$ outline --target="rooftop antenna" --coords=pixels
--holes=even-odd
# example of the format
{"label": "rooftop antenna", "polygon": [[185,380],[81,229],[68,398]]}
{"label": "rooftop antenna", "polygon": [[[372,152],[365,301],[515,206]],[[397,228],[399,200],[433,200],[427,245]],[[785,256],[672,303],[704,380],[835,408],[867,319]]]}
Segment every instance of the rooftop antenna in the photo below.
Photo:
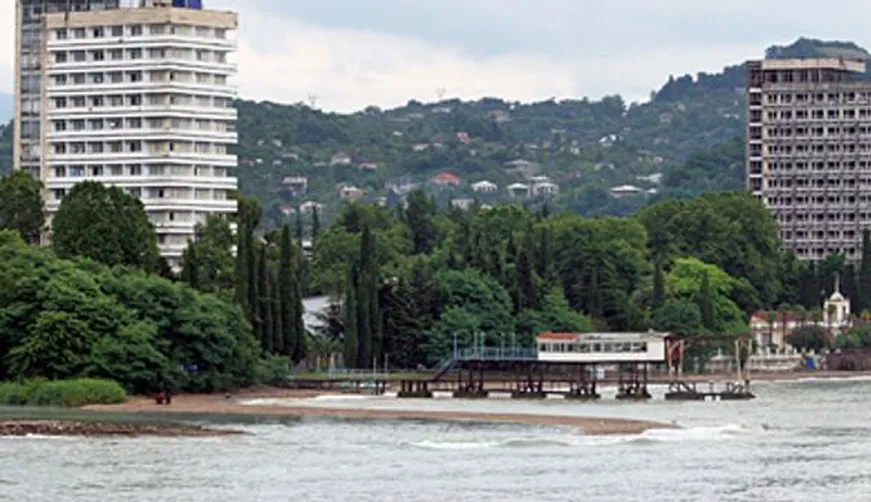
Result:
{"label": "rooftop antenna", "polygon": [[319,96],[315,94],[309,94],[307,98],[310,106],[313,110],[316,106],[317,102],[319,98]]}

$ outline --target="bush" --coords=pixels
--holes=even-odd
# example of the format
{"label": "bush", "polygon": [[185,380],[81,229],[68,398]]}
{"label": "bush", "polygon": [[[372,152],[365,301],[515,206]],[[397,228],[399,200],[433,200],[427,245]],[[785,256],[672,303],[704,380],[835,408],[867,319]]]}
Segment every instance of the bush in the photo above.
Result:
{"label": "bush", "polygon": [[274,386],[281,386],[287,383],[290,375],[288,358],[276,356],[268,356],[258,361],[255,367],[255,379],[258,384]]}
{"label": "bush", "polygon": [[123,388],[116,382],[107,380],[85,379],[62,381],[34,381],[22,383],[8,383],[0,384],[0,404],[15,405],[52,406],[75,407],[93,404],[117,404],[126,401],[127,395]]}
{"label": "bush", "polygon": [[36,388],[48,382],[46,379],[35,379],[22,382],[14,382],[0,383],[0,405],[22,406],[28,404],[30,396]]}

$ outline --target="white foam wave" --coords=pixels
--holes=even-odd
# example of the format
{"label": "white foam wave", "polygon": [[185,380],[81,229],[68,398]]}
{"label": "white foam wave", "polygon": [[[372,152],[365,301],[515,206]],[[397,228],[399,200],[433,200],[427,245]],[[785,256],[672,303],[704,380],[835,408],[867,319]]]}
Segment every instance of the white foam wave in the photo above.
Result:
{"label": "white foam wave", "polygon": [[729,424],[723,426],[649,430],[637,435],[594,436],[580,435],[540,436],[517,437],[498,440],[449,440],[441,441],[427,440],[409,444],[413,447],[430,450],[468,450],[502,448],[563,447],[573,448],[611,446],[623,444],[650,444],[693,441],[724,440],[753,432],[749,428],[736,424]]}

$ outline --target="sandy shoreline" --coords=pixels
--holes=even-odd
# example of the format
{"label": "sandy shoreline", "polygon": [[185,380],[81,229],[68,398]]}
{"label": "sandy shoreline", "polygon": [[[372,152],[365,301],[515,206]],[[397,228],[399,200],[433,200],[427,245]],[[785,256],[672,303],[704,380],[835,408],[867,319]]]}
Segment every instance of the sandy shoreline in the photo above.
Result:
{"label": "sandy shoreline", "polygon": [[672,429],[677,427],[672,424],[650,421],[617,418],[556,416],[529,414],[467,412],[457,411],[389,410],[307,407],[290,407],[263,405],[244,405],[239,403],[238,399],[279,398],[303,398],[329,394],[317,391],[290,391],[277,389],[265,391],[235,393],[232,399],[215,395],[183,395],[174,397],[171,406],[157,406],[152,398],[135,398],[123,404],[90,406],[83,408],[90,411],[144,414],[171,413],[297,417],[396,420],[431,420],[506,423],[567,427],[581,429],[585,434],[604,435],[638,434],[651,429]]}

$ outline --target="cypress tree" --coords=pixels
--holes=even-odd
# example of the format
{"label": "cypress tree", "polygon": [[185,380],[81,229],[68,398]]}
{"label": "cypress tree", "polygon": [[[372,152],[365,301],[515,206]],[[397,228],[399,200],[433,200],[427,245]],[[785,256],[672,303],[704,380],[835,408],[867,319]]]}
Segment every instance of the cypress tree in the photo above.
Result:
{"label": "cypress tree", "polygon": [[358,367],[365,368],[370,364],[373,345],[373,296],[372,287],[375,279],[374,242],[369,226],[364,223],[361,234],[361,244],[359,260],[360,266],[356,295],[357,317],[358,357],[357,361]]}
{"label": "cypress tree", "polygon": [[284,348],[283,331],[281,313],[281,303],[279,297],[279,288],[277,274],[270,274],[270,290],[272,299],[271,306],[271,311],[273,323],[272,332],[272,349],[273,353],[280,354]]}
{"label": "cypress tree", "polygon": [[599,267],[593,264],[590,271],[588,295],[588,305],[587,305],[589,313],[594,319],[601,319],[603,315],[603,302],[599,282],[599,275],[598,273]]}
{"label": "cypress tree", "polygon": [[518,294],[517,310],[520,311],[534,308],[536,302],[534,272],[533,268],[534,244],[531,232],[527,232],[524,237],[523,246],[519,252],[516,267]]}
{"label": "cypress tree", "polygon": [[235,298],[237,303],[241,306],[248,316],[250,321],[248,285],[249,285],[248,271],[251,240],[251,232],[247,222],[242,221],[238,223],[236,238],[237,246],[235,264],[235,276],[236,280],[235,289]]}
{"label": "cypress tree", "polygon": [[252,280],[249,286],[249,303],[251,311],[251,321],[255,336],[258,340],[262,342],[264,333],[263,326],[263,322],[260,286],[261,282],[259,277],[261,270],[257,253],[252,252],[249,260],[252,271],[251,276]]}
{"label": "cypress tree", "polygon": [[301,274],[303,259],[301,247],[297,246],[292,258],[295,266],[293,268],[293,316],[292,320],[295,326],[293,331],[296,337],[292,358],[297,363],[305,358],[307,354],[306,339],[306,333],[304,321],[304,312],[302,287]]}
{"label": "cypress tree", "polygon": [[549,229],[546,227],[542,227],[539,231],[539,239],[538,248],[536,254],[537,259],[536,266],[536,271],[540,277],[546,281],[550,281],[552,277],[551,271],[552,269],[552,259],[551,238]]}
{"label": "cypress tree", "polygon": [[318,208],[315,206],[312,211],[312,216],[311,237],[313,243],[315,238],[320,234],[321,225]]}
{"label": "cypress tree", "polygon": [[273,305],[273,297],[271,287],[273,281],[270,273],[266,246],[261,246],[260,255],[258,261],[259,268],[258,273],[258,287],[260,294],[260,301],[261,325],[260,340],[264,351],[270,354],[274,352],[273,341],[274,343],[274,323],[272,307]]}
{"label": "cypress tree", "polygon": [[713,305],[713,293],[711,287],[709,276],[706,272],[702,278],[699,292],[697,302],[701,316],[702,325],[707,329],[713,331],[715,328],[714,322],[715,324]]}
{"label": "cypress tree", "polygon": [[857,277],[855,265],[851,264],[847,264],[842,275],[841,286],[841,290],[845,297],[852,301],[856,298],[857,285],[856,281]]}
{"label": "cypress tree", "polygon": [[285,225],[281,229],[279,268],[277,281],[279,290],[278,294],[280,306],[279,314],[282,331],[281,335],[283,343],[281,354],[292,358],[296,352],[296,347],[300,335],[296,332],[297,324],[294,318],[296,314],[294,289],[296,280],[294,272],[292,243],[289,226]]}
{"label": "cypress tree", "polygon": [[298,209],[296,213],[295,224],[295,228],[294,237],[297,243],[302,245],[303,233],[303,223],[300,211]]}
{"label": "cypress tree", "polygon": [[661,307],[665,299],[665,279],[663,270],[661,264],[657,261],[654,272],[653,283],[653,289],[651,297],[651,307],[654,309]]}
{"label": "cypress tree", "polygon": [[[807,262],[800,274],[800,303],[808,310],[819,308],[819,291],[816,285],[816,271],[814,262]],[[861,295],[861,290],[859,294]]]}
{"label": "cypress tree", "polygon": [[865,229],[863,233],[861,257],[859,276],[856,294],[857,313],[860,313],[871,308],[871,231]]}
{"label": "cypress tree", "polygon": [[182,263],[181,280],[197,290],[198,286],[198,266],[196,252],[196,248],[193,242],[189,240],[188,245],[183,254],[182,259]]}
{"label": "cypress tree", "polygon": [[346,288],[344,303],[345,318],[344,327],[344,348],[343,352],[345,368],[358,368],[359,348],[357,323],[358,319],[357,294],[357,288],[359,280],[359,272],[356,264],[352,264],[349,275],[348,284]]}

